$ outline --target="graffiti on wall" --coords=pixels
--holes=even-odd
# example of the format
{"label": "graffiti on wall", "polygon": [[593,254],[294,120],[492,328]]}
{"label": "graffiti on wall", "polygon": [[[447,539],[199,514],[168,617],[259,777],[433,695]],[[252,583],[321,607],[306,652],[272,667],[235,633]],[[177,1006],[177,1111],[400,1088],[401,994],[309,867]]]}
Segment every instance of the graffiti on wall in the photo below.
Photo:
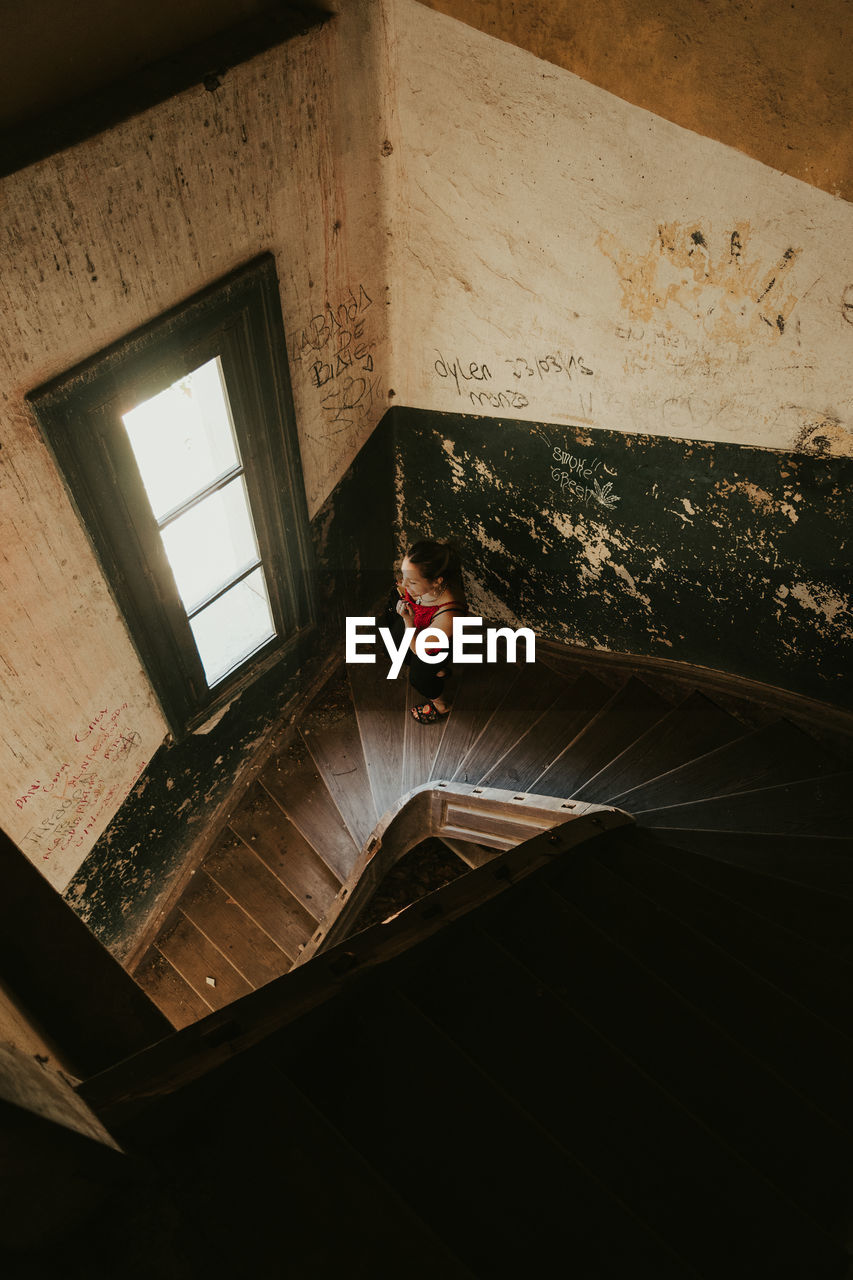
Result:
{"label": "graffiti on wall", "polygon": [[780,253],[767,254],[752,247],[748,222],[740,223],[716,235],[697,224],[660,223],[647,250],[636,254],[622,247],[613,232],[603,231],[597,245],[616,268],[622,293],[622,307],[631,324],[648,324],[668,310],[675,310],[693,319],[705,335],[717,342],[742,343],[762,338],[779,341],[801,296],[792,271],[803,250],[790,244]]}
{"label": "graffiti on wall", "polygon": [[609,468],[599,457],[577,454],[555,445],[551,451],[550,466],[551,480],[559,487],[561,492],[579,500],[582,505],[592,504],[610,510],[614,509],[621,499],[612,489],[619,471]]}
{"label": "graffiti on wall", "polygon": [[375,366],[376,336],[373,323],[374,300],[362,283],[334,303],[327,302],[290,340],[290,350],[301,362],[309,383],[317,397],[332,436],[352,427],[361,426],[371,415],[377,397],[379,381]]}
{"label": "graffiti on wall", "polygon": [[453,359],[438,349],[433,364],[434,375],[475,410],[513,409],[520,412],[535,402],[538,392],[548,388],[552,400],[554,389],[560,395],[567,394],[570,415],[584,422],[591,418],[593,410],[592,380],[595,371],[581,353],[568,349],[554,349],[538,353],[530,352],[525,355],[500,356],[488,360],[463,360],[457,355]]}
{"label": "graffiti on wall", "polygon": [[104,820],[128,795],[146,767],[147,761],[128,759],[140,748],[141,736],[127,720],[128,702],[115,707],[98,709],[87,723],[75,732],[75,748],[68,757],[32,781],[16,799],[16,808],[32,814],[33,822],[19,842],[29,856],[47,862],[72,849],[79,852],[89,840],[99,833]]}

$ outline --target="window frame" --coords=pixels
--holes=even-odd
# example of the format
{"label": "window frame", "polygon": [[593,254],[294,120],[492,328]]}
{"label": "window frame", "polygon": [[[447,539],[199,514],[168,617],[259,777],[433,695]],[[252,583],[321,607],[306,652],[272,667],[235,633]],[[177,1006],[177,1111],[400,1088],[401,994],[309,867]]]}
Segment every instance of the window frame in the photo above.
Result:
{"label": "window frame", "polygon": [[[200,725],[275,662],[294,649],[316,621],[313,556],[274,256],[266,253],[27,396],[44,439],[54,457],[175,738],[180,738]],[[277,634],[221,680],[209,687],[121,415],[218,355],[221,361]]]}

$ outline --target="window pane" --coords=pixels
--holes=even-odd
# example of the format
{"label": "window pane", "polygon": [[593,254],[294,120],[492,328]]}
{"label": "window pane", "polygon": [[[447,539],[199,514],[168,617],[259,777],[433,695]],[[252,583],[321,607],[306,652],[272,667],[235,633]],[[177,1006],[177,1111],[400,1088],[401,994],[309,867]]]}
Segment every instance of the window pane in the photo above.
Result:
{"label": "window pane", "polygon": [[190,623],[209,686],[213,685],[275,635],[263,571],[259,568],[190,620]]}
{"label": "window pane", "polygon": [[180,379],[171,386],[122,416],[154,515],[158,520],[207,487],[238,464],[239,460],[220,363],[218,356]]}
{"label": "window pane", "polygon": [[184,606],[189,612],[226,583],[259,559],[258,547],[248,503],[244,477],[238,477],[161,529],[161,535]]}

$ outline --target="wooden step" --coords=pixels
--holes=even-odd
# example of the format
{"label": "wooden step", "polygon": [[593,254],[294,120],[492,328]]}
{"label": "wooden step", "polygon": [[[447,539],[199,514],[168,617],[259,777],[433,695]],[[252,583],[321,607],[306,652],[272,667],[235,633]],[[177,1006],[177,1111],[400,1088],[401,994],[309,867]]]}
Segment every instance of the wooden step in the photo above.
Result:
{"label": "wooden step", "polygon": [[685,1280],[685,1266],[592,1177],[528,1113],[409,1002],[373,983],[363,999],[339,1010],[333,1030],[318,1033],[281,1063],[287,1074],[341,1132],[390,1181],[459,1258],[479,1276],[509,1276],[538,1271],[558,1257],[569,1258],[580,1276],[624,1280],[626,1271]]}
{"label": "wooden step", "polygon": [[378,819],[345,669],[342,669],[323,689],[301,717],[299,729],[325,785],[356,845],[361,849],[373,831]]}
{"label": "wooden step", "polygon": [[[598,842],[598,856],[579,856],[552,878],[555,889],[590,921],[620,944],[641,965],[653,972],[804,1097],[810,1098],[815,1114],[802,1113],[802,1132],[823,1130],[817,1109],[853,1130],[853,1098],[848,1087],[853,1067],[853,1041],[822,1015],[833,1008],[832,991],[839,993],[835,1023],[848,1021],[849,996],[844,990],[844,974],[835,983],[825,957],[814,956],[806,977],[797,971],[797,962],[808,948],[789,935],[791,960],[781,947],[776,929],[671,872],[662,876],[632,842],[607,838]],[[821,1006],[821,1015],[811,1009],[811,993]]]}
{"label": "wooden step", "polygon": [[[260,1167],[255,1178],[261,1191],[265,1183],[269,1225],[269,1275],[281,1273],[281,1238],[274,1225],[281,1211],[281,1197],[284,1193],[289,1211],[287,1246],[289,1259],[300,1240],[305,1270],[312,1270],[316,1276],[381,1276],[385,1265],[379,1259],[393,1259],[387,1273],[414,1280],[475,1280],[474,1274],[445,1246],[439,1229],[428,1227],[414,1205],[406,1202],[395,1185],[346,1140],[307,1096],[279,1070],[269,1076],[269,1087],[257,1108],[258,1125],[270,1125],[284,1148],[295,1156],[285,1190]],[[236,1273],[246,1274],[244,1256]],[[246,1085],[256,1093],[250,1072]],[[251,1145],[245,1154],[251,1158]]]}
{"label": "wooden step", "polygon": [[347,879],[360,851],[330,795],[304,742],[300,739],[291,743],[264,767],[258,778],[290,820],[341,882]]}
{"label": "wooden step", "polygon": [[204,861],[204,870],[280,948],[291,961],[295,960],[301,947],[313,933],[316,925],[315,919],[276,877],[253,851],[238,837],[226,829]]}
{"label": "wooden step", "polygon": [[582,1019],[503,948],[476,928],[459,929],[429,948],[429,956],[410,956],[395,967],[394,984],[453,1039],[471,1060],[492,1077],[507,1094],[520,1100],[532,1116],[641,1220],[705,1274],[752,1277],[762,1274],[787,1208],[762,1177],[719,1140],[688,1111]]}
{"label": "wooden step", "polygon": [[[778,922],[761,909],[749,908],[690,874],[687,868],[678,870],[678,861],[684,851],[662,846],[656,838],[648,846],[640,845],[625,852],[617,866],[617,856],[612,850],[601,853],[600,859],[668,911],[760,976],[849,1041],[853,1036],[853,965],[836,957],[818,940],[804,938],[802,929],[788,927],[791,921]],[[850,1051],[845,1044],[838,1049],[842,1056]]]}
{"label": "wooden step", "polygon": [[395,805],[400,796],[408,789],[403,780],[403,768],[408,686],[405,674],[401,674],[396,681],[387,680],[386,664],[378,662],[374,664],[353,664],[347,668],[352,700],[356,714],[365,762],[377,813],[380,817]]}
{"label": "wooden step", "polygon": [[401,773],[403,794],[429,781],[434,763],[445,732],[455,712],[451,711],[451,716],[432,724],[422,724],[411,715],[411,706],[422,705],[423,700],[411,697],[402,713],[402,721],[404,725],[402,767]]}
{"label": "wooden step", "polygon": [[853,899],[853,839],[799,836],[785,836],[738,832],[727,832],[724,840],[715,832],[673,828],[655,832],[656,842],[690,850],[701,856],[759,872],[764,875],[825,890],[848,899]]}
{"label": "wooden step", "polygon": [[554,761],[531,783],[530,791],[555,796],[574,797],[575,791],[667,714],[671,705],[636,677],[632,677],[621,689],[614,694],[585,728],[581,730]]}
{"label": "wooden step", "polygon": [[262,784],[258,781],[249,790],[237,810],[231,815],[229,826],[259,858],[316,920],[323,919],[333,903],[341,882],[294,825]]}
{"label": "wooden step", "polygon": [[740,737],[745,732],[742,723],[695,690],[576,791],[575,798],[594,803],[620,804],[618,797],[643,783]]}
{"label": "wooden step", "polygon": [[147,994],[176,1029],[185,1027],[210,1013],[213,1007],[203,997],[198,995],[186,980],[156,948],[152,947],[134,973],[134,979]]}
{"label": "wooden step", "polygon": [[632,812],[636,812],[762,788],[800,779],[838,772],[842,767],[841,761],[824,750],[808,735],[788,721],[781,720],[748,733],[618,796],[613,803]]}
{"label": "wooden step", "polygon": [[633,811],[641,820],[642,825],[649,828],[686,827],[698,830],[752,832],[770,834],[849,837],[850,831],[849,797],[853,791],[853,772],[845,771],[837,774],[688,803]]}
{"label": "wooden step", "polygon": [[[455,772],[459,763],[477,740],[495,709],[507,691],[518,679],[521,669],[518,664],[496,663],[470,666],[458,674],[459,682],[452,706],[452,712],[445,723],[443,733],[431,770],[431,779],[449,780]],[[425,732],[435,730],[439,726],[423,726]]]}
{"label": "wooden step", "polygon": [[531,790],[532,784],[610,699],[612,692],[609,686],[587,673],[583,673],[560,691],[554,702],[537,720],[533,721],[508,753],[486,772],[479,781],[482,785],[524,792]]}
{"label": "wooden step", "polygon": [[[853,966],[853,912],[848,898],[835,896],[825,890],[785,882],[742,867],[735,867],[711,860],[683,849],[676,849],[650,841],[642,852],[660,868],[662,877],[669,871],[702,885],[725,899],[770,922],[776,927],[811,943],[836,961],[843,961],[845,966]],[[849,967],[846,988],[851,994],[848,1024],[853,1035],[853,967]]]}
{"label": "wooden step", "polygon": [[157,940],[157,949],[201,998],[214,1009],[219,1009],[251,991],[251,985],[234,966],[194,924],[178,912]]}
{"label": "wooden step", "polygon": [[292,962],[286,953],[245,911],[235,900],[202,870],[197,873],[180,902],[180,910],[223,954],[254,989],[287,972]]}
{"label": "wooden step", "polygon": [[511,753],[516,743],[556,700],[567,684],[542,662],[522,665],[517,679],[511,682],[476,741],[458,765],[452,780],[477,784],[489,770],[507,754]]}
{"label": "wooden step", "polygon": [[[829,1120],[731,1035],[726,1026],[713,1023],[693,1002],[692,995],[673,988],[683,962],[680,952],[666,948],[664,973],[658,974],[632,951],[633,935],[623,940],[622,920],[610,915],[606,927],[593,922],[563,895],[534,882],[513,892],[512,901],[497,901],[481,914],[483,927],[596,1030],[635,1063],[793,1203],[781,1234],[793,1248],[795,1236],[808,1243],[807,1217],[822,1223],[838,1223],[846,1206],[846,1193],[828,1167],[841,1168],[845,1180],[849,1171],[849,1146]],[[665,918],[661,911],[649,916],[651,931]],[[600,910],[607,916],[611,899]]]}

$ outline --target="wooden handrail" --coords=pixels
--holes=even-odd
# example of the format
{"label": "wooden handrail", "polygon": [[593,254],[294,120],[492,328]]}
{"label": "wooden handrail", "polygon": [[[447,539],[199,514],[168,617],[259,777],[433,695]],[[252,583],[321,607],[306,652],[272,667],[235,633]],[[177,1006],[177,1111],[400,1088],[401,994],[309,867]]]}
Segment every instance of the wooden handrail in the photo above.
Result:
{"label": "wooden handrail", "polygon": [[447,781],[431,780],[406,793],[387,811],[366,840],[347,880],[342,884],[332,906],[308,942],[303,947],[293,967],[296,968],[352,933],[358,915],[367,905],[387,872],[410,850],[428,837],[475,843],[503,852],[561,823],[600,810],[600,806],[562,798]]}

